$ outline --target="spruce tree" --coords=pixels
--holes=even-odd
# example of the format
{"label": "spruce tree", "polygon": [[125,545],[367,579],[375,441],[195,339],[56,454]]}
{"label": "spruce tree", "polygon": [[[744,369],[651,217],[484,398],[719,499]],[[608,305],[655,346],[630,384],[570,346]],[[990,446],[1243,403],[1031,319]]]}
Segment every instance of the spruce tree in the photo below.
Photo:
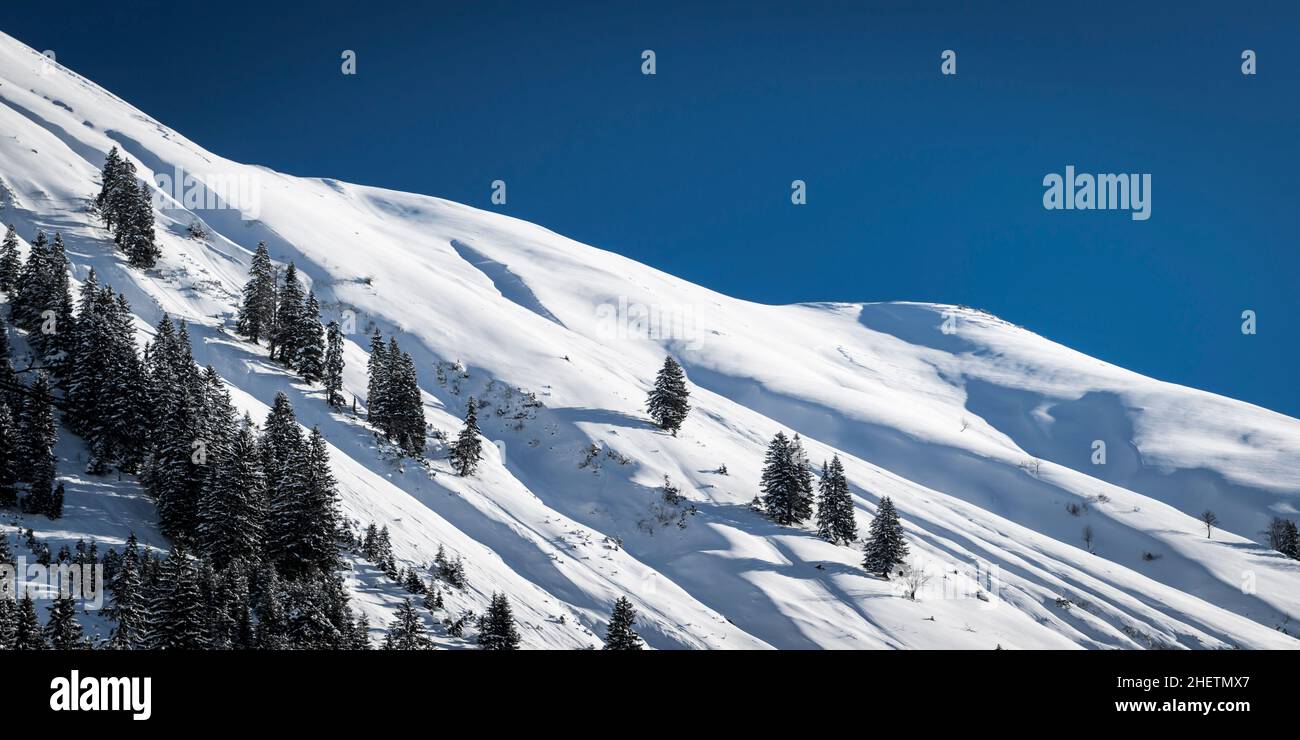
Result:
{"label": "spruce tree", "polygon": [[367,421],[382,429],[387,427],[387,399],[389,383],[387,349],[381,333],[376,329],[371,337],[369,358],[367,364],[368,379],[367,396]]}
{"label": "spruce tree", "polygon": [[134,171],[129,182],[123,182],[119,187],[123,203],[122,210],[117,216],[122,220],[118,223],[115,239],[128,258],[129,264],[139,269],[148,269],[154,267],[161,252],[156,243],[155,224],[152,205],[152,189],[145,183],[135,181]]}
{"label": "spruce tree", "polygon": [[[117,220],[114,205],[117,197],[115,193],[122,180],[125,164],[115,145],[107,156],[102,170],[101,189],[95,199],[95,206],[98,210],[107,227],[111,229]],[[134,171],[132,164],[132,176]]]}
{"label": "spruce tree", "polygon": [[778,432],[770,444],[766,454],[760,485],[764,509],[773,520],[782,525],[798,525],[812,514],[811,484],[808,479],[801,445],[797,440],[792,442],[782,432]]}
{"label": "spruce tree", "polygon": [[275,321],[277,296],[276,272],[271,260],[265,242],[259,242],[251,262],[249,280],[243,289],[242,298],[237,320],[237,332],[255,343],[264,337],[271,338]]}
{"label": "spruce tree", "polygon": [[295,368],[301,350],[304,344],[303,329],[306,323],[306,307],[303,287],[297,276],[296,266],[291,262],[285,272],[283,284],[278,292],[274,326],[274,344],[277,348],[278,355],[273,355],[286,367]]}
{"label": "spruce tree", "polygon": [[344,399],[342,393],[344,364],[343,335],[337,322],[331,321],[326,329],[327,337],[322,378],[328,405],[335,407],[343,407]]}
{"label": "spruce tree", "polygon": [[433,645],[419,616],[409,599],[404,599],[403,603],[397,610],[394,620],[390,623],[384,645],[385,650],[426,650],[433,649]]}
{"label": "spruce tree", "polygon": [[310,291],[302,318],[302,324],[299,330],[299,339],[300,345],[295,363],[295,367],[303,378],[310,382],[317,382],[324,376],[325,350],[324,332],[319,320],[320,308],[314,293]]}
{"label": "spruce tree", "polygon": [[163,579],[166,591],[162,601],[161,625],[156,642],[156,648],[167,650],[200,650],[209,646],[206,606],[201,587],[198,566],[188,554],[179,548],[166,559],[163,570]]}
{"label": "spruce tree", "polygon": [[83,630],[76,617],[76,605],[70,594],[60,594],[49,608],[49,617],[44,628],[44,635],[51,648],[57,650],[72,650],[84,647],[83,636]]}
{"label": "spruce tree", "polygon": [[16,232],[12,224],[7,227],[4,238],[0,245],[0,290],[10,297],[14,295],[21,272],[22,266],[18,249],[18,240]]}
{"label": "spruce tree", "polygon": [[479,621],[478,644],[482,650],[518,650],[521,639],[508,600],[504,594],[494,593],[487,611]]}
{"label": "spruce tree", "polygon": [[307,441],[304,482],[306,493],[304,517],[300,527],[305,557],[312,567],[323,573],[331,573],[339,567],[338,540],[340,520],[336,482],[330,470],[327,442],[318,428],[313,428]]}
{"label": "spruce tree", "polygon": [[199,541],[203,552],[219,570],[236,561],[255,562],[260,555],[268,501],[265,478],[252,420],[247,413],[234,433],[227,451],[212,467],[212,473],[205,483],[199,502]]}
{"label": "spruce tree", "polygon": [[128,538],[119,564],[110,581],[111,599],[107,614],[114,623],[107,643],[110,649],[135,649],[141,645],[147,625],[147,605],[144,601],[140,554],[137,540],[133,532]]}
{"label": "spruce tree", "polygon": [[604,650],[642,650],[642,641],[634,630],[636,613],[632,603],[624,597],[620,597],[615,603],[609,624],[606,633]]}
{"label": "spruce tree", "polygon": [[0,651],[15,650],[16,644],[19,611],[17,601],[11,596],[0,593]]}
{"label": "spruce tree", "polygon": [[44,373],[37,373],[29,392],[29,399],[24,405],[24,416],[19,434],[21,462],[19,469],[20,477],[29,482],[28,494],[24,507],[30,512],[49,515],[53,501],[55,477],[55,461],[54,448],[57,438],[49,383]]}
{"label": "spruce tree", "polygon": [[23,598],[18,605],[18,618],[14,644],[16,650],[42,650],[47,649],[48,645],[37,614],[34,603],[29,592],[25,592]]}
{"label": "spruce tree", "polygon": [[835,544],[847,544],[857,540],[857,531],[853,503],[841,461],[836,454],[829,464],[823,464],[823,474],[819,484],[817,516],[818,535],[824,539]]}
{"label": "spruce tree", "polygon": [[390,344],[388,356],[391,366],[388,426],[387,433],[405,453],[414,457],[422,457],[426,440],[423,401],[419,387],[415,366],[411,355],[400,350],[394,338]]}
{"label": "spruce tree", "polygon": [[468,476],[474,473],[481,458],[481,433],[477,425],[476,410],[477,404],[475,399],[472,395],[469,399],[465,420],[465,424],[452,448],[450,456],[452,465],[459,476]]}
{"label": "spruce tree", "polygon": [[274,567],[267,564],[259,574],[258,581],[258,591],[254,610],[257,617],[257,644],[259,648],[269,650],[284,649],[288,647],[288,629],[283,587],[277,572]]}
{"label": "spruce tree", "polygon": [[876,516],[869,526],[868,538],[864,552],[864,567],[867,571],[887,577],[894,565],[903,563],[909,549],[906,543],[903,528],[891,499],[885,496],[880,502]]}
{"label": "spruce tree", "polygon": [[661,429],[669,431],[675,436],[690,411],[689,394],[683,369],[672,356],[667,356],[657,376],[653,387],[649,394],[647,403],[650,416]]}
{"label": "spruce tree", "polygon": [[17,504],[16,489],[15,485],[18,479],[19,459],[19,436],[9,406],[0,401],[0,507],[11,507]]}

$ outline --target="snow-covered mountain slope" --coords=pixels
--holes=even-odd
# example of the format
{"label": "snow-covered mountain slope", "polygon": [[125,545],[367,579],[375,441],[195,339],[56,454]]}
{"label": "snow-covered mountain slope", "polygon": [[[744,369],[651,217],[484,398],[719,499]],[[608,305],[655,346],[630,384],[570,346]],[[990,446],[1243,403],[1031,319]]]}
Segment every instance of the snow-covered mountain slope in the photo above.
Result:
{"label": "snow-covered mountain slope", "polygon": [[[481,610],[494,590],[510,597],[528,648],[598,646],[614,598],[626,594],[640,612],[639,633],[656,648],[979,648],[1297,648],[1292,620],[1300,616],[1300,565],[1259,543],[1270,516],[1293,516],[1300,488],[1300,421],[1244,403],[1147,378],[1093,359],[976,310],[927,304],[760,305],[733,299],[531,224],[431,197],[282,174],[221,159],[83,78],[0,33],[0,218],[29,240],[38,229],[62,232],[77,280],[93,268],[102,280],[127,294],[145,336],[164,311],[190,322],[198,362],[213,365],[231,386],[237,404],[261,419],[276,391],[289,393],[301,421],[326,433],[347,517],[391,526],[398,559],[427,563],[440,545],[465,558],[469,585],[453,606]],[[479,414],[485,434],[497,443],[474,478],[451,475],[441,443],[430,445],[435,475],[384,452],[362,420],[328,409],[319,389],[287,375],[230,330],[253,247],[264,239],[276,261],[294,261],[321,300],[325,316],[355,328],[347,347],[346,392],[365,402],[367,334],[376,326],[414,354],[431,426],[454,436],[471,394],[490,403]],[[934,576],[916,601],[860,569],[861,549],[821,542],[810,529],[777,526],[751,509],[766,444],[779,429],[801,434],[815,463],[840,454],[855,498],[863,532],[883,495],[893,497],[913,548]],[[157,213],[163,257],[154,271],[131,270],[89,208],[105,156],[114,145],[128,155],[144,177],[181,170],[205,182],[252,183],[256,199],[241,212],[221,202],[172,201]],[[90,535],[111,546],[133,529],[162,547],[143,497],[131,481],[99,480],[82,473],[76,440],[64,440],[62,469],[69,491],[69,515],[61,521],[25,521],[55,542]],[[646,391],[667,352],[680,359],[691,380],[693,411],[677,438],[652,427],[643,411]],[[349,583],[374,625],[385,624],[402,594],[362,562]],[[666,506],[658,490],[667,474],[696,510]],[[1196,517],[1209,507],[1221,520],[1211,539]],[[664,319],[643,332],[642,306]],[[1106,463],[1094,464],[1095,440],[1105,443]],[[1080,536],[1085,525],[1096,534],[1091,553]],[[202,239],[185,232],[197,220],[207,229]]]}

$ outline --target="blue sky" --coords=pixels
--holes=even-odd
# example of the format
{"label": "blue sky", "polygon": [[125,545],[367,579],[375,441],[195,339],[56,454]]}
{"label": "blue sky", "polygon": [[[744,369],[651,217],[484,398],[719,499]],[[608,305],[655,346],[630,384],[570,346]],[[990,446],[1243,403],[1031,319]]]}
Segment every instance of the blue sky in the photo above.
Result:
{"label": "blue sky", "polygon": [[[1300,28],[1300,11],[1286,3],[1102,3],[1078,12],[1041,2],[999,2],[978,13],[967,3],[777,2],[409,3],[185,3],[168,2],[56,3],[11,0],[0,7],[0,29],[57,58],[218,154],[280,170],[431,194],[515,215],[729,294],[763,302],[921,300],[974,305],[1092,355],[1159,378],[1211,390],[1300,417],[1297,204],[1300,193],[1300,75],[1290,57]],[[1044,210],[1042,177],[1072,164],[1082,172],[1150,172],[1153,186],[1151,220],[1132,221],[1125,212]],[[957,51],[958,75],[940,76],[940,52]],[[808,183],[808,205],[790,205],[790,181]],[[1257,51],[1259,75],[1240,74],[1243,49]],[[491,206],[490,182],[508,182],[508,204]],[[341,75],[340,52],[357,51],[358,75]],[[1241,311],[1257,311],[1258,335],[1241,334]],[[657,52],[657,75],[640,74],[642,49]]]}

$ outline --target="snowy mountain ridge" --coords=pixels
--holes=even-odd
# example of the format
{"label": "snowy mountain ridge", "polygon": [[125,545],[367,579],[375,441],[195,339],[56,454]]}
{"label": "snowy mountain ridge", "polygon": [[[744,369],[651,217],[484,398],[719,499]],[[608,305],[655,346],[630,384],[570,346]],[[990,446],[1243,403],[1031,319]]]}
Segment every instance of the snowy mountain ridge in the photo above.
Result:
{"label": "snowy mountain ridge", "polygon": [[[189,322],[197,362],[212,365],[229,384],[237,406],[261,420],[277,390],[290,395],[301,422],[325,432],[347,519],[390,526],[398,559],[427,564],[440,545],[464,558],[469,587],[448,597],[452,608],[481,611],[494,591],[511,599],[527,648],[598,647],[614,599],[625,595],[637,606],[640,635],[655,648],[1293,648],[1300,609],[1300,564],[1260,543],[1271,516],[1293,517],[1300,488],[1300,421],[1245,403],[1147,378],[1096,360],[973,309],[917,303],[761,305],[734,299],[516,219],[435,198],[274,172],[220,158],[21,43],[0,33],[0,219],[29,241],[39,229],[62,233],[77,281],[93,270],[130,300],[143,340],[164,312]],[[330,410],[320,388],[286,374],[258,347],[233,334],[235,308],[259,240],[278,263],[294,262],[321,302],[324,316],[348,326],[344,394],[366,401],[366,344],[371,327],[396,336],[415,359],[431,427],[454,437],[470,394],[485,402],[479,423],[493,442],[478,475],[462,478],[451,473],[440,441],[429,445],[430,470],[392,456],[358,417]],[[916,601],[861,569],[862,549],[822,542],[809,527],[780,527],[751,509],[767,442],[780,430],[801,435],[813,461],[842,457],[862,533],[884,495],[897,504],[913,551],[933,576]],[[156,214],[162,259],[144,273],[129,266],[90,207],[105,156],[116,145],[144,178],[183,172],[202,182],[255,182],[256,198],[240,212],[219,199],[168,199]],[[149,502],[134,483],[86,476],[78,442],[65,433],[59,447],[68,514],[58,521],[24,520],[52,543],[89,537],[115,547],[131,532],[162,548]],[[645,395],[666,353],[678,358],[691,381],[693,411],[676,438],[654,427],[644,413]],[[353,598],[376,627],[387,623],[404,594],[362,561],[349,579]],[[690,504],[668,508],[658,490],[667,474]],[[1207,508],[1221,521],[1211,539],[1197,517]]]}

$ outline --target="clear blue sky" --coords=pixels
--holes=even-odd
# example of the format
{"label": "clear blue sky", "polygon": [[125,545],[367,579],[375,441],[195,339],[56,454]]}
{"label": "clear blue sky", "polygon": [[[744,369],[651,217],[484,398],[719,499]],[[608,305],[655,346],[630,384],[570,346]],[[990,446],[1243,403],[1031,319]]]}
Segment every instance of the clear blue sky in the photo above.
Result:
{"label": "clear blue sky", "polygon": [[[0,29],[57,58],[218,154],[280,170],[437,195],[488,209],[491,180],[508,181],[507,212],[733,295],[764,302],[918,300],[974,305],[1095,356],[1162,379],[1200,387],[1298,416],[1300,213],[1300,76],[1294,58],[1300,15],[1293,2],[1109,3],[1070,12],[1061,3],[683,2],[500,3],[220,2],[7,2],[0,6]],[[1153,217],[1140,223],[1121,212],[1048,212],[1042,206],[1042,178],[1071,164],[1090,172],[1152,173]],[[344,48],[358,52],[358,75],[345,78],[338,69]],[[941,50],[958,51],[958,76],[939,75]],[[1259,75],[1242,76],[1240,54],[1247,47],[1258,53]],[[809,205],[790,205],[791,180],[808,181]],[[641,50],[657,52],[658,75],[640,75]],[[1242,310],[1258,312],[1258,335],[1240,333]]]}

